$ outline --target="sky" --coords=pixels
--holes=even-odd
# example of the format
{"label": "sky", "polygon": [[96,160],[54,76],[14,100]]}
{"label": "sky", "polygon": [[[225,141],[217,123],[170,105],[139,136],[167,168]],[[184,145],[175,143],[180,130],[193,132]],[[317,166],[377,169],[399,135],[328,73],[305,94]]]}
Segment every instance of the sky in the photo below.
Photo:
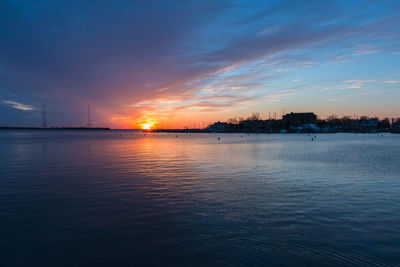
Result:
{"label": "sky", "polygon": [[322,119],[332,114],[356,116],[400,117],[400,1],[355,1],[222,1],[218,0],[186,1],[156,1],[0,0],[0,126],[41,126],[42,104],[46,105],[48,126],[85,126],[87,122],[88,104],[91,108],[91,122],[93,126],[105,126],[115,128],[140,128],[144,125],[164,128],[201,127],[215,121],[224,121],[233,117],[247,117],[256,111],[265,119],[276,114],[277,119],[287,112],[314,112]]}

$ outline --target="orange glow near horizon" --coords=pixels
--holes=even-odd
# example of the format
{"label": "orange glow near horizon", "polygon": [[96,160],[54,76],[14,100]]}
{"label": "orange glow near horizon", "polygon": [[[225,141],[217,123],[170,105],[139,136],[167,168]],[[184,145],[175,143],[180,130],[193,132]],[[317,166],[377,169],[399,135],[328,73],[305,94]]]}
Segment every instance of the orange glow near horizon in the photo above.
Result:
{"label": "orange glow near horizon", "polygon": [[150,130],[152,128],[153,124],[149,123],[142,123],[141,126],[143,130]]}

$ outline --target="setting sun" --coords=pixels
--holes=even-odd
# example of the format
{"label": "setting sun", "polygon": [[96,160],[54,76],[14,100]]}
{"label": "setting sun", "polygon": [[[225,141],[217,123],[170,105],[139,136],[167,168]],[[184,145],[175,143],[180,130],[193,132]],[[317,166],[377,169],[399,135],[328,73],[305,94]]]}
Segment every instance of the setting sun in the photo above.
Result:
{"label": "setting sun", "polygon": [[143,130],[150,130],[153,124],[149,123],[145,123],[141,124]]}

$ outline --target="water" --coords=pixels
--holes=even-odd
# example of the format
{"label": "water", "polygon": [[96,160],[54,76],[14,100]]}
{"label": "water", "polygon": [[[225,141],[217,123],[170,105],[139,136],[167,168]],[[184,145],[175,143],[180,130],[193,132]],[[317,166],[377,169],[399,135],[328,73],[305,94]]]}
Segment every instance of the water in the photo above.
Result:
{"label": "water", "polygon": [[1,131],[0,136],[0,253],[2,266],[63,266],[168,265],[315,265],[400,265],[400,135],[352,134],[320,134],[313,142],[307,134],[279,135],[201,134],[147,134],[123,131],[99,132],[72,131]]}

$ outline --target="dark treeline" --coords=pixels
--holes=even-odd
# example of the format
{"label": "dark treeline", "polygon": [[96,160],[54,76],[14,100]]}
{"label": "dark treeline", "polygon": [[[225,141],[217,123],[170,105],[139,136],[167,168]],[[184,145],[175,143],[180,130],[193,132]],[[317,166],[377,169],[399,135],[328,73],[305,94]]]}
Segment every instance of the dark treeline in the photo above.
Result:
{"label": "dark treeline", "polygon": [[237,117],[228,119],[227,122],[217,122],[210,125],[206,130],[210,132],[234,132],[257,133],[280,133],[319,132],[324,133],[347,132],[396,132],[400,124],[400,118],[394,119],[387,118],[381,119],[374,117],[362,116],[358,118],[353,118],[349,116],[339,117],[335,115],[331,115],[326,119],[318,119],[314,113],[308,112],[306,113],[290,113],[283,116],[282,119],[271,119],[262,120],[259,113],[254,113],[247,118]]}
{"label": "dark treeline", "polygon": [[340,117],[332,115],[325,119],[318,119],[317,115],[311,112],[304,113],[289,113],[281,117],[281,119],[271,118],[265,120],[261,119],[260,113],[254,113],[250,116],[246,118],[242,117],[237,117],[231,118],[224,122],[219,121],[214,123],[203,129],[192,129],[188,128],[180,129],[153,129],[144,131],[159,132],[208,132],[231,133],[332,133],[343,132],[366,133],[387,132],[400,133],[400,118],[394,119],[386,118],[380,119],[377,117],[362,116],[355,118],[348,116]]}

